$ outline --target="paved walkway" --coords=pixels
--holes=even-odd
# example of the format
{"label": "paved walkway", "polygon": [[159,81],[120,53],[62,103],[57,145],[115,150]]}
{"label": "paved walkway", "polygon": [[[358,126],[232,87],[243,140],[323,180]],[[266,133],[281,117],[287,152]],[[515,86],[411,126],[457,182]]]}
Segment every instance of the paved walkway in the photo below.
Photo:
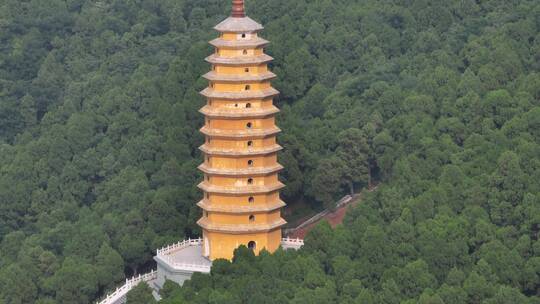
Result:
{"label": "paved walkway", "polygon": [[[330,225],[334,228],[339,224],[341,224],[348,210],[356,205],[361,202],[362,198],[361,194],[355,194],[350,200],[346,200],[347,196],[343,198],[340,202],[344,201],[340,206],[338,202],[338,208],[332,212],[326,210],[318,214],[301,224],[296,228],[291,230],[287,233],[287,237],[304,239],[307,234],[320,222],[324,220],[328,221]],[[378,185],[374,185],[371,189],[367,190],[370,192],[375,191],[378,187]]]}
{"label": "paved walkway", "polygon": [[287,235],[288,237],[293,238],[297,238],[304,239],[308,232],[312,230],[317,224],[324,220],[328,221],[333,228],[339,224],[341,224],[347,212],[350,207],[354,205],[360,200],[354,199],[351,203],[343,206],[337,209],[333,212],[328,213],[316,221],[302,227],[294,230]]}
{"label": "paved walkway", "polygon": [[203,265],[211,266],[212,262],[203,256],[202,245],[193,245],[195,246],[190,246],[174,252],[170,253],[171,262],[180,264],[184,264]]}

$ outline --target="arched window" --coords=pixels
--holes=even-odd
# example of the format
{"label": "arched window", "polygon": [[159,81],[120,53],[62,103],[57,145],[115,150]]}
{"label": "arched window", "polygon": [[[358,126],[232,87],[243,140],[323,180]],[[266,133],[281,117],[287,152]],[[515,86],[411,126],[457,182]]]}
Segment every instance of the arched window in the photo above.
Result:
{"label": "arched window", "polygon": [[246,106],[246,108],[251,108],[251,103],[247,103]]}
{"label": "arched window", "polygon": [[250,203],[254,203],[255,200],[254,197],[249,197],[248,202]]}
{"label": "arched window", "polygon": [[249,68],[245,68],[245,72],[248,73],[250,72],[250,69]]}
{"label": "arched window", "polygon": [[253,147],[253,141],[248,141],[247,143],[248,147]]}
{"label": "arched window", "polygon": [[255,250],[256,248],[256,242],[254,241],[250,241],[248,244],[248,248],[252,250]]}
{"label": "arched window", "polygon": [[247,35],[244,33],[240,36],[243,38],[246,38]]}
{"label": "arched window", "polygon": [[248,160],[248,166],[253,166],[254,162],[253,160]]}
{"label": "arched window", "polygon": [[253,183],[253,178],[249,178],[247,181],[249,185],[252,185]]}
{"label": "arched window", "polygon": [[247,91],[251,90],[251,86],[250,85],[246,85],[245,88],[246,92]]}
{"label": "arched window", "polygon": [[256,221],[255,220],[255,216],[254,215],[250,215],[249,217],[249,221],[252,222]]}
{"label": "arched window", "polygon": [[208,218],[206,217],[208,217],[208,212],[206,211],[204,211],[204,217]]}
{"label": "arched window", "polygon": [[243,50],[243,55],[247,55],[248,53],[248,51],[247,50]]}
{"label": "arched window", "polygon": [[210,199],[210,194],[208,193],[206,193],[206,199]]}
{"label": "arched window", "polygon": [[237,107],[240,105],[236,104],[233,106]]}
{"label": "arched window", "polygon": [[246,127],[249,129],[251,129],[253,125],[252,124],[251,122],[250,122],[246,124]]}

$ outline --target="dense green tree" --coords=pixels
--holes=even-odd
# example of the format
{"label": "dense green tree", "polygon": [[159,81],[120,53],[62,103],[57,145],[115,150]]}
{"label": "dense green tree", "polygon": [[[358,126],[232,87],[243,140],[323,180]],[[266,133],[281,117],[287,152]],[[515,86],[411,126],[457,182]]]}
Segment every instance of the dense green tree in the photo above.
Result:
{"label": "dense green tree", "polygon": [[350,129],[342,132],[338,137],[338,145],[337,154],[338,156],[344,164],[342,177],[349,188],[351,196],[355,193],[355,184],[359,184],[369,186],[371,183],[371,177],[369,161],[369,148],[366,137],[360,129]]}
{"label": "dense green tree", "polygon": [[91,265],[68,257],[63,263],[61,267],[50,280],[48,288],[55,294],[55,300],[60,303],[68,303],[72,304],[79,303],[90,303],[96,298],[98,289],[98,278]]}
{"label": "dense green tree", "polygon": [[35,301],[37,297],[37,287],[34,281],[37,278],[32,278],[33,274],[18,265],[14,264],[4,269],[1,274],[0,285],[0,293],[2,294],[2,298],[5,303],[30,303]]}
{"label": "dense green tree", "polygon": [[96,258],[96,264],[98,268],[97,274],[99,283],[105,286],[111,288],[111,282],[117,282],[124,278],[123,268],[124,262],[121,256],[112,248],[107,243],[103,243]]}
{"label": "dense green tree", "polygon": [[312,186],[314,195],[318,201],[322,202],[327,208],[334,208],[337,197],[341,192],[341,188],[343,181],[343,175],[344,169],[347,165],[343,160],[337,157],[332,157],[327,159],[323,159],[319,164],[314,174],[315,175],[312,181]]}
{"label": "dense green tree", "polygon": [[408,264],[403,268],[399,270],[396,277],[398,284],[401,288],[401,292],[408,297],[416,297],[420,295],[422,290],[425,290],[432,287],[436,280],[434,276],[429,272],[427,263],[421,260],[419,260]]}
{"label": "dense green tree", "polygon": [[[279,251],[254,257],[248,249],[239,250],[235,262],[218,261],[210,275],[197,274],[181,288],[167,285],[163,303],[441,303],[538,303],[540,237],[540,85],[540,7],[537,0],[433,1],[366,1],[247,0],[248,13],[267,27],[261,35],[273,42],[266,50],[276,59],[270,68],[279,75],[274,84],[282,93],[275,103],[282,109],[277,122],[284,132],[279,142],[285,149],[279,160],[286,168],[281,178],[288,186],[282,196],[297,214],[308,214],[324,205],[329,208],[342,196],[370,184],[382,183],[374,193],[362,193],[362,200],[335,230],[323,223],[307,235],[305,248],[298,252]],[[148,268],[154,248],[188,237],[200,236],[197,182],[203,136],[196,131],[204,121],[198,110],[205,102],[197,93],[208,84],[199,76],[209,71],[204,59],[212,51],[207,42],[216,37],[211,28],[225,16],[231,1],[192,0],[134,1],[43,0],[25,1],[7,0],[0,2],[0,228],[0,303],[90,303],[125,277]]]}
{"label": "dense green tree", "polygon": [[127,300],[126,303],[133,304],[150,304],[157,303],[152,294],[152,290],[148,284],[142,283],[140,284],[139,284],[130,291],[127,296]]}

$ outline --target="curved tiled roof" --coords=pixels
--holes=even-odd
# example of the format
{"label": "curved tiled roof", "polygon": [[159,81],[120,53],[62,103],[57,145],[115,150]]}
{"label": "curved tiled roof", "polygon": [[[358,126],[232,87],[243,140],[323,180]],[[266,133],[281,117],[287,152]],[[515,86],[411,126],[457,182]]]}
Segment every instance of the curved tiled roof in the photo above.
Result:
{"label": "curved tiled roof", "polygon": [[262,155],[275,153],[283,149],[280,145],[275,145],[267,147],[263,149],[244,149],[240,151],[232,149],[212,148],[208,147],[208,145],[204,143],[199,149],[203,152],[208,155],[234,156],[239,156]]}
{"label": "curved tiled roof", "polygon": [[208,62],[212,64],[233,65],[251,65],[267,63],[274,59],[270,56],[265,54],[254,56],[248,56],[226,57],[219,56],[215,53],[204,59]]}
{"label": "curved tiled roof", "polygon": [[218,48],[242,49],[245,48],[258,48],[263,47],[269,44],[269,41],[259,37],[253,39],[237,40],[226,40],[221,38],[217,38],[209,42],[211,45]]}
{"label": "curved tiled roof", "polygon": [[267,212],[277,210],[287,205],[284,202],[280,200],[276,202],[268,204],[262,204],[240,205],[235,205],[213,204],[205,200],[201,200],[197,205],[206,211],[224,213],[248,213]]}
{"label": "curved tiled roof", "polygon": [[276,78],[275,74],[269,71],[264,73],[258,74],[252,74],[248,73],[240,74],[228,74],[218,73],[211,71],[202,76],[209,81],[232,82],[257,82],[269,80]]}
{"label": "curved tiled roof", "polygon": [[208,98],[220,99],[231,100],[241,100],[258,99],[262,99],[279,95],[279,91],[271,87],[266,89],[260,90],[238,91],[234,92],[226,91],[217,91],[208,87],[199,93]]}
{"label": "curved tiled roof", "polygon": [[270,223],[258,224],[255,223],[251,224],[222,224],[214,223],[210,221],[206,218],[202,218],[197,222],[199,226],[207,230],[214,231],[225,232],[233,234],[239,234],[253,232],[264,232],[273,230],[278,228],[288,223],[282,218]]}
{"label": "curved tiled roof", "polygon": [[254,176],[267,175],[281,171],[284,167],[278,164],[272,167],[253,167],[242,169],[233,169],[217,168],[213,168],[205,164],[201,164],[198,169],[205,173],[214,175],[235,176]]}
{"label": "curved tiled roof", "polygon": [[248,186],[233,186],[227,187],[214,185],[205,181],[197,185],[200,189],[206,192],[213,193],[230,194],[234,195],[235,194],[263,194],[277,191],[285,187],[285,185],[278,181],[275,185],[261,186],[254,185]]}
{"label": "curved tiled roof", "polygon": [[277,127],[261,129],[246,129],[242,130],[226,129],[221,129],[209,128],[206,126],[199,130],[204,134],[208,136],[220,137],[231,138],[259,138],[274,135],[282,131]]}
{"label": "curved tiled roof", "polygon": [[200,109],[200,113],[211,118],[227,118],[231,119],[242,118],[255,118],[264,117],[275,114],[279,112],[278,108],[274,106],[265,108],[217,108],[210,106],[206,106]]}
{"label": "curved tiled roof", "polygon": [[248,17],[238,18],[233,17],[229,17],[213,28],[220,32],[236,32],[240,33],[247,32],[253,32],[263,30],[264,28],[263,26],[252,19]]}

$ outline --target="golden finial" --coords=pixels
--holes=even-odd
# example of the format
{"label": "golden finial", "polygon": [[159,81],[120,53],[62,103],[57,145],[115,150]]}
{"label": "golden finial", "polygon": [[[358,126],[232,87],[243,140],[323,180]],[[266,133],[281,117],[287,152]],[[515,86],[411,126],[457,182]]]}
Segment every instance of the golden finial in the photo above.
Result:
{"label": "golden finial", "polygon": [[232,17],[238,18],[242,18],[245,17],[245,11],[244,4],[244,0],[233,0],[232,13]]}

